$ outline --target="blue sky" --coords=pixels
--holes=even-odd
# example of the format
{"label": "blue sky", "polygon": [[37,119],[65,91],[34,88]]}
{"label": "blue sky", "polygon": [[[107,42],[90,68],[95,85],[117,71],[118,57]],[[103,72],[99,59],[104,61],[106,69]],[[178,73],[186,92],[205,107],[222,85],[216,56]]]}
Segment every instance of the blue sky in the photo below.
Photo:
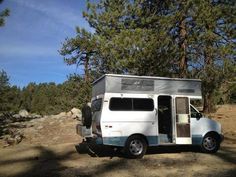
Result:
{"label": "blue sky", "polygon": [[11,85],[16,85],[21,87],[25,86],[30,82],[34,82],[38,83],[43,82],[52,82],[61,83],[67,79],[67,75],[71,73],[81,73],[82,71],[74,66],[67,66],[63,61],[63,57],[59,55],[58,50],[61,48],[62,44],[66,37],[71,37],[75,36],[75,27],[78,26],[82,27],[90,31],[92,30],[86,20],[82,17],[82,13],[86,8],[86,0],[5,0],[0,6],[0,12],[6,7],[10,9],[10,15],[6,20],[5,26],[0,28],[0,70],[5,70],[10,77],[10,81]]}

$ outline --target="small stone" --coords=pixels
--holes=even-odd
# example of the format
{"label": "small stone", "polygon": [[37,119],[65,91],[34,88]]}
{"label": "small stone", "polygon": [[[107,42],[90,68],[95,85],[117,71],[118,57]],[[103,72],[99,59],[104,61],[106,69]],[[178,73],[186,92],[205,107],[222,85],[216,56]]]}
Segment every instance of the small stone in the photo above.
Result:
{"label": "small stone", "polygon": [[51,140],[58,140],[59,138],[60,137],[55,137]]}
{"label": "small stone", "polygon": [[44,128],[43,126],[36,127],[38,128],[36,129],[40,130]]}
{"label": "small stone", "polygon": [[53,125],[55,123],[53,122],[49,122],[49,125]]}
{"label": "small stone", "polygon": [[21,118],[20,114],[14,114],[13,117],[17,119]]}
{"label": "small stone", "polygon": [[39,115],[34,113],[29,116],[34,119],[41,118],[41,115]]}

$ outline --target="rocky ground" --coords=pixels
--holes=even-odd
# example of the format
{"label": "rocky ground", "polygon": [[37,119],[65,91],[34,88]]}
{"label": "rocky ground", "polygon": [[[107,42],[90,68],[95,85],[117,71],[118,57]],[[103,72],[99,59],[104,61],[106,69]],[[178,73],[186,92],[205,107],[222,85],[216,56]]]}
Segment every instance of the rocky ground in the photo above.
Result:
{"label": "rocky ground", "polygon": [[[124,158],[121,153],[113,151],[107,147],[97,147],[91,146],[89,151],[82,142],[82,138],[75,134],[75,126],[78,122],[79,113],[74,114],[73,112],[63,113],[58,115],[41,117],[31,117],[17,118],[20,121],[9,121],[1,124],[1,130],[0,149],[0,177],[37,176],[64,176],[68,177],[79,176],[112,176],[116,177],[125,176],[195,176],[199,177],[204,176],[235,176],[236,172],[236,105],[225,105],[220,107],[216,113],[208,115],[222,124],[225,139],[220,150],[215,154],[206,154],[199,152],[198,148],[192,148],[188,146],[179,148],[177,147],[161,147],[149,149],[147,155],[142,159],[136,160],[132,160]],[[18,143],[16,139],[17,136],[21,138]]]}

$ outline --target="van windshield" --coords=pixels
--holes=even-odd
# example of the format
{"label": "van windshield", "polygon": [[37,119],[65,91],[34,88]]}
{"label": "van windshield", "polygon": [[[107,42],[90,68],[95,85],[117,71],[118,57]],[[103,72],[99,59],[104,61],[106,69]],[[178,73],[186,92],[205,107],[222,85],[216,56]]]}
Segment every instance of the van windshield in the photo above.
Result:
{"label": "van windshield", "polygon": [[98,98],[100,99],[97,99],[93,101],[92,100],[92,105],[91,106],[92,112],[100,111],[101,109],[102,102],[102,98]]}
{"label": "van windshield", "polygon": [[196,118],[198,113],[199,113],[195,107],[191,105],[191,118]]}

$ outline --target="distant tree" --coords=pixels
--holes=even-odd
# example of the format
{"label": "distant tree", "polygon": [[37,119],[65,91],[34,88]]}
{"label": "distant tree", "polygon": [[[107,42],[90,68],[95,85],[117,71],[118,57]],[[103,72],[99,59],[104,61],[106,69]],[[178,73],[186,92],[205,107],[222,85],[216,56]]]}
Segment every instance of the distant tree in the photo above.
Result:
{"label": "distant tree", "polygon": [[7,110],[8,108],[7,103],[8,105],[7,101],[8,101],[7,97],[7,93],[9,89],[10,85],[9,84],[9,78],[7,74],[3,69],[1,72],[0,70],[0,112],[8,111]]}
{"label": "distant tree", "polygon": [[1,71],[0,72],[0,113],[5,112],[15,112],[19,110],[20,100],[20,89],[15,86],[11,87],[9,81],[9,77],[5,71],[3,70]]}
{"label": "distant tree", "polygon": [[68,108],[75,107],[83,108],[81,107],[86,103],[91,101],[91,83],[86,81],[85,80],[84,78],[78,75],[74,74],[69,76],[67,81],[62,84],[62,89],[67,100],[71,100],[66,102],[70,103],[70,105],[68,105]]}
{"label": "distant tree", "polygon": [[21,107],[22,109],[26,109],[27,111],[31,111],[32,107],[32,102],[35,91],[37,86],[36,83],[29,83],[27,86],[22,89],[21,96]]}
{"label": "distant tree", "polygon": [[10,85],[9,82],[9,77],[5,71],[3,70],[1,71],[0,72],[0,89],[4,89],[4,88],[9,86]]}
{"label": "distant tree", "polygon": [[[10,10],[8,9],[6,9],[0,12],[0,27],[1,27],[5,25],[5,18],[10,15]],[[0,0],[0,5],[3,1],[4,0]]]}

